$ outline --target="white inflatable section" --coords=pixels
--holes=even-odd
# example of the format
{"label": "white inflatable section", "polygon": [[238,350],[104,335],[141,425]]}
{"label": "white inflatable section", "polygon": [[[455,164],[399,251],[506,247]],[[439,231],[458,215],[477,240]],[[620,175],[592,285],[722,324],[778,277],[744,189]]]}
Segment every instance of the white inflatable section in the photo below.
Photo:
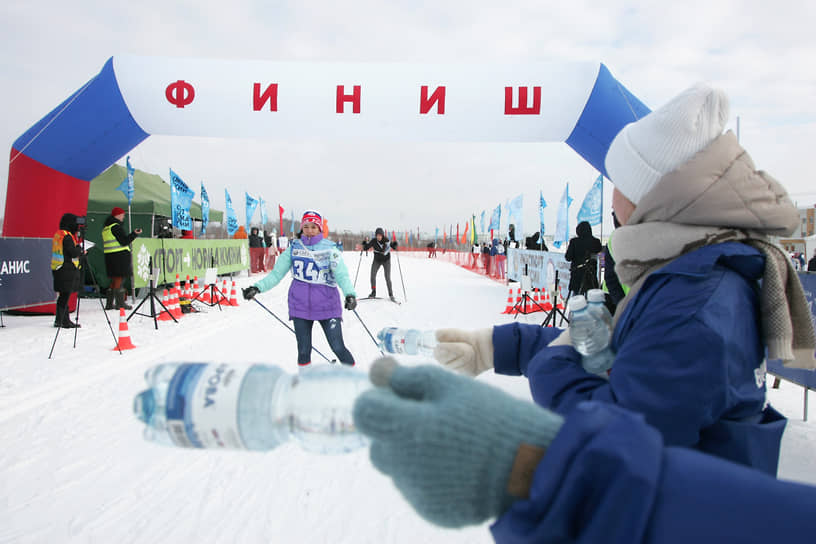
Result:
{"label": "white inflatable section", "polygon": [[[136,123],[148,134],[241,138],[436,141],[534,142],[566,140],[580,117],[599,72],[601,63],[528,63],[517,65],[487,64],[461,65],[431,64],[290,62],[211,60],[155,57],[115,56],[112,63],[121,94]],[[521,91],[528,94],[520,107],[533,108],[536,93],[540,93],[540,108],[533,114],[518,114]],[[276,83],[276,111],[270,111],[271,100],[258,99]],[[444,87],[444,114],[439,114],[440,101],[431,100],[438,88]],[[338,113],[338,87],[349,98],[342,101],[343,113]],[[359,113],[354,113],[354,86],[359,86]],[[509,115],[506,88],[512,87]],[[423,85],[427,87],[423,103]],[[421,113],[424,102],[426,113]]]}

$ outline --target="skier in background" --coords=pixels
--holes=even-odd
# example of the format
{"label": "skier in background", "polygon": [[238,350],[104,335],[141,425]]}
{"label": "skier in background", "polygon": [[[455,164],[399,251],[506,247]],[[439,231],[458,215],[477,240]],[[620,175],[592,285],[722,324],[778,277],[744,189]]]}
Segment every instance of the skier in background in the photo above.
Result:
{"label": "skier in background", "polygon": [[395,241],[390,241],[385,235],[383,228],[378,227],[375,232],[375,238],[368,242],[364,242],[363,250],[373,249],[374,257],[372,262],[370,278],[372,290],[367,298],[376,298],[376,278],[380,267],[384,269],[385,278],[390,300],[396,302],[393,292],[391,277],[391,249],[396,250],[398,243]]}

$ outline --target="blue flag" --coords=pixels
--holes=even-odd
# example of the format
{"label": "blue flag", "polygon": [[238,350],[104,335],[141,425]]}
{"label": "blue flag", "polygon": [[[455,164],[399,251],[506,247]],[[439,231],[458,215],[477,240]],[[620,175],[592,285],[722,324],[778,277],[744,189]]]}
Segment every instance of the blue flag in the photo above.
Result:
{"label": "blue flag", "polygon": [[225,189],[225,197],[227,220],[227,232],[230,237],[232,237],[238,229],[239,225],[233,206],[232,201],[227,189]]}
{"label": "blue flag", "polygon": [[437,246],[438,246],[438,240],[439,228],[437,227],[435,228],[434,245]]}
{"label": "blue flag", "polygon": [[567,243],[569,240],[568,213],[568,209],[574,199],[569,197],[568,191],[569,187],[568,183],[567,183],[559,203],[559,208],[557,217],[557,221],[553,244],[555,247],[560,248],[563,243]]}
{"label": "blue flag", "polygon": [[201,234],[202,236],[206,233],[206,229],[209,221],[209,215],[210,205],[209,198],[202,181],[201,184],[201,202],[202,224]]}
{"label": "blue flag", "polygon": [[603,185],[603,175],[599,175],[586,195],[577,216],[577,222],[587,221],[592,225],[596,225],[601,223],[602,219]]}
{"label": "blue flag", "polygon": [[172,226],[184,230],[192,230],[192,220],[190,216],[190,208],[195,194],[175,172],[170,168],[171,193]]}
{"label": "blue flag", "polygon": [[126,157],[126,176],[120,185],[115,189],[123,192],[126,197],[128,202],[128,206],[132,205],[132,201],[134,194],[134,180],[133,178],[135,170],[131,165],[129,160],[129,156]]}
{"label": "blue flag", "polygon": [[540,231],[542,238],[545,232],[544,213],[544,208],[546,208],[547,204],[545,200],[541,191],[540,192],[539,218],[540,220]]}
{"label": "blue flag", "polygon": [[509,202],[508,222],[515,224],[515,236],[517,240],[522,240],[523,236],[523,226],[522,224],[523,220],[522,216],[523,198],[523,194],[521,194]]}
{"label": "blue flag", "polygon": [[295,232],[294,212],[293,210],[294,209],[290,210],[290,211],[291,233],[294,234]]}
{"label": "blue flag", "polygon": [[488,225],[488,230],[494,230],[499,231],[500,229],[501,207],[500,203],[493,211],[491,217],[489,227]]}
{"label": "blue flag", "polygon": [[481,233],[485,233],[485,216],[486,212],[484,209],[481,213],[480,220],[480,231]]}
{"label": "blue flag", "polygon": [[252,197],[245,191],[246,207],[246,228],[248,232],[250,229],[250,224],[255,211],[259,203],[259,200]]}
{"label": "blue flag", "polygon": [[260,209],[261,219],[262,225],[262,229],[266,227],[267,221],[267,214],[265,206],[266,202],[262,199],[264,198],[259,197],[260,205],[259,203]]}

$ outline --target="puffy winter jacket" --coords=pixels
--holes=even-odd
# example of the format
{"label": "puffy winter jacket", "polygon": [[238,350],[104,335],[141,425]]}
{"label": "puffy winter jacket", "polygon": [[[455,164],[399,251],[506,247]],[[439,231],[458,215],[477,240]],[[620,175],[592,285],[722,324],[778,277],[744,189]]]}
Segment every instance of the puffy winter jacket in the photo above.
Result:
{"label": "puffy winter jacket", "polygon": [[295,239],[277,259],[273,270],[255,285],[262,293],[276,286],[290,270],[293,278],[289,291],[288,298],[289,317],[313,320],[319,320],[342,317],[342,305],[337,289],[338,285],[345,296],[356,295],[341,253],[334,242],[324,239],[321,233],[312,237],[302,236],[299,240]]}
{"label": "puffy winter jacket", "polygon": [[760,472],[685,448],[666,447],[659,432],[646,424],[642,417],[603,403],[584,402],[576,405],[534,472],[529,499],[518,501],[490,527],[494,538],[499,544],[546,543],[704,544],[741,543],[810,543],[816,534],[816,518],[812,514],[812,505],[816,503],[816,487],[778,480]]}
{"label": "puffy winter jacket", "polygon": [[650,275],[621,315],[611,341],[616,358],[608,380],[582,370],[579,354],[570,346],[546,347],[559,330],[515,324],[495,327],[493,335],[495,372],[527,376],[536,403],[565,414],[583,400],[597,400],[619,405],[644,415],[648,423],[660,430],[667,445],[693,448],[776,475],[784,418],[770,406],[765,409],[765,381],[764,348],[761,341],[757,281],[764,268],[764,256],[747,245],[731,242],[704,247],[682,256]]}

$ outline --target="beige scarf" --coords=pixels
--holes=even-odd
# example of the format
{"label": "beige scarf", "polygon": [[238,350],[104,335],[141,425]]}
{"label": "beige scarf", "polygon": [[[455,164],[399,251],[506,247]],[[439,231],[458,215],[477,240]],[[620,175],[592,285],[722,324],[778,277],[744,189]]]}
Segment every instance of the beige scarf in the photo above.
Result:
{"label": "beige scarf", "polygon": [[614,237],[614,254],[624,253],[625,257],[615,263],[616,272],[623,283],[631,286],[630,291],[618,306],[615,316],[616,322],[649,275],[678,257],[707,245],[733,241],[745,243],[759,250],[766,257],[760,292],[760,308],[763,342],[768,348],[768,359],[780,359],[789,367],[816,369],[816,360],[813,356],[816,343],[809,307],[803,289],[790,260],[784,250],[761,234],[732,229],[722,229],[656,222],[619,228]]}
{"label": "beige scarf", "polygon": [[771,236],[788,236],[799,226],[799,214],[781,184],[765,172],[756,170],[752,160],[739,145],[734,134],[728,131],[679,168],[665,175],[656,186],[641,198],[626,225],[618,229],[612,239],[613,253],[616,258],[616,271],[623,282],[632,286],[616,312],[616,320],[640,288],[648,275],[680,256],[705,246],[731,241],[745,243],[759,250],[766,257],[760,290],[760,307],[763,341],[768,349],[768,359],[782,359],[788,366],[815,369],[814,350],[816,345],[810,311],[800,282],[786,253],[771,241]]}

